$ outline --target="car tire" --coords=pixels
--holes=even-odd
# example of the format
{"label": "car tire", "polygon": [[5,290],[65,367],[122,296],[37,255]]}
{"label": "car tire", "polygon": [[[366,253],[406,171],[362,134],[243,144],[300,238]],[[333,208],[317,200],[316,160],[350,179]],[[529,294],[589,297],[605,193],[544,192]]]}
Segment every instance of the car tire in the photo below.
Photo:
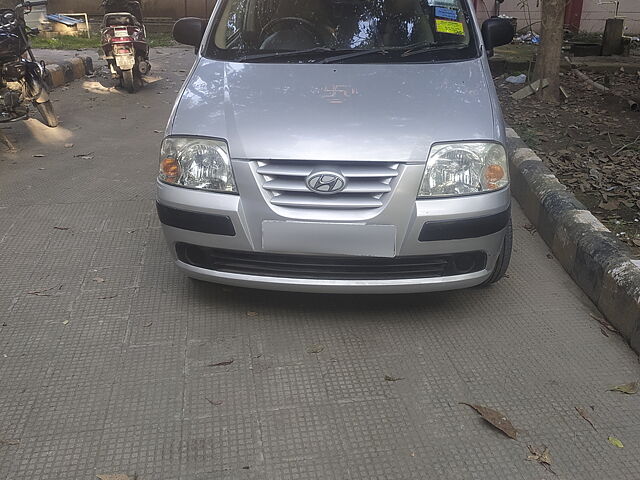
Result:
{"label": "car tire", "polygon": [[507,226],[502,248],[494,269],[490,277],[483,285],[484,286],[492,285],[502,279],[505,275],[509,266],[511,258],[513,241],[513,234],[512,221],[511,217]]}

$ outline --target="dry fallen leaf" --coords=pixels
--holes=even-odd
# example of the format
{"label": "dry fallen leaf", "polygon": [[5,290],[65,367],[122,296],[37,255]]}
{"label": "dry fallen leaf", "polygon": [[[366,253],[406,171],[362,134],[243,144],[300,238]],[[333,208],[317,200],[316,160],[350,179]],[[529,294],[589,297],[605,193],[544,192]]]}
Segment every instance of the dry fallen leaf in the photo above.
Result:
{"label": "dry fallen leaf", "polygon": [[608,390],[609,391],[615,391],[627,394],[632,395],[637,393],[639,389],[639,385],[637,381],[613,387]]}
{"label": "dry fallen leaf", "polygon": [[97,478],[101,480],[135,480],[135,477],[132,478],[127,475],[123,474],[112,474],[110,475],[97,475]]}
{"label": "dry fallen leaf", "polygon": [[589,416],[587,411],[585,408],[579,407],[575,407],[576,410],[583,419],[591,425],[593,429],[597,431],[597,430]]}
{"label": "dry fallen leaf", "polygon": [[210,367],[227,366],[232,364],[233,362],[234,364],[234,359],[230,359],[230,360],[211,364],[207,365]]}
{"label": "dry fallen leaf", "polygon": [[507,417],[499,411],[479,405],[475,405],[463,402],[460,402],[460,404],[468,406],[474,409],[482,418],[501,431],[510,438],[515,439],[517,438],[517,431]]}
{"label": "dry fallen leaf", "polygon": [[0,439],[0,445],[2,445],[15,446],[20,444],[20,440],[8,440]]}
{"label": "dry fallen leaf", "polygon": [[56,289],[58,290],[62,290],[63,286],[64,285],[59,285],[61,286],[53,287],[39,291],[35,291],[27,292],[28,295],[48,297],[52,295],[46,292],[51,292],[51,291]]}
{"label": "dry fallen leaf", "polygon": [[307,353],[316,354],[320,353],[324,350],[324,346],[317,344],[316,344],[307,348]]}
{"label": "dry fallen leaf", "polygon": [[607,439],[609,443],[619,448],[624,448],[624,446],[622,442],[618,439],[616,437],[610,436]]}
{"label": "dry fallen leaf", "polygon": [[258,312],[252,311],[248,311],[247,314],[247,316],[252,317],[258,316]]}
{"label": "dry fallen leaf", "polygon": [[590,313],[590,316],[598,322],[605,328],[611,332],[615,333],[619,333],[617,329],[611,325],[611,324],[601,317],[593,313]]}
{"label": "dry fallen leaf", "polygon": [[549,471],[555,475],[556,474],[551,468],[551,464],[552,460],[551,455],[548,448],[544,445],[541,450],[536,448],[531,445],[528,445],[528,448],[531,454],[528,456],[528,460],[533,461],[537,461]]}
{"label": "dry fallen leaf", "polygon": [[610,211],[619,209],[620,203],[620,202],[616,200],[610,200],[606,202],[602,202],[597,206],[600,208],[604,210]]}

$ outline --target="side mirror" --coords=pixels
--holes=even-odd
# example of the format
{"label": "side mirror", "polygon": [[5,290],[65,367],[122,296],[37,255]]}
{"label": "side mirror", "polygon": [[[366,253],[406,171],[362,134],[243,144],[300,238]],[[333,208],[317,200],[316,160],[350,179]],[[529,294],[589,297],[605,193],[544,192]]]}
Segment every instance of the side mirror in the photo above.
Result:
{"label": "side mirror", "polygon": [[513,40],[515,33],[513,25],[509,19],[493,17],[486,20],[482,25],[481,30],[485,46],[488,52],[491,52],[496,47],[508,44]]}
{"label": "side mirror", "polygon": [[207,25],[207,20],[193,17],[186,17],[178,20],[174,25],[172,33],[174,39],[179,43],[192,46],[197,49],[201,44]]}

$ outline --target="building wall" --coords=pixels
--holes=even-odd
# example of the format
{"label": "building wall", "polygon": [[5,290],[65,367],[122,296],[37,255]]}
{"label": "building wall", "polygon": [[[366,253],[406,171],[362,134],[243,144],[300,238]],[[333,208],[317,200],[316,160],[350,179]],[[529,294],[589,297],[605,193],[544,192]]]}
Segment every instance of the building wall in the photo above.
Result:
{"label": "building wall", "polygon": [[[615,16],[616,7],[614,3],[605,3],[609,0],[584,0],[580,30],[590,32],[603,32],[606,19]],[[525,28],[529,23],[529,17],[534,24],[533,29],[539,32],[540,10],[536,5],[539,0],[528,0],[531,17],[521,8],[522,0],[505,0],[500,9],[500,13],[518,18],[518,22],[519,28]],[[640,34],[640,0],[620,0],[618,15],[626,18],[625,25],[627,34]],[[483,0],[491,10],[493,6],[493,0]],[[485,8],[480,4],[478,8],[479,12]]]}
{"label": "building wall", "polygon": [[[518,29],[525,29],[530,23],[533,24],[533,30],[539,32],[540,24],[540,10],[536,5],[538,0],[528,0],[528,2],[523,2],[528,4],[529,8],[528,9],[522,8],[523,0],[505,0],[503,4],[500,7],[500,14],[518,18]],[[485,4],[491,9],[494,2],[491,0],[483,0],[484,5]]]}
{"label": "building wall", "polygon": [[[216,0],[143,0],[145,15],[152,17],[160,17],[179,18],[185,16],[207,17],[212,10]],[[592,32],[601,32],[604,28],[605,20],[615,15],[615,3],[604,3],[610,0],[584,0],[583,11],[580,30]],[[531,16],[527,15],[520,5],[524,0],[505,0],[500,9],[501,14],[514,16],[519,19],[519,28],[525,28],[529,23],[529,17],[534,24],[533,29],[539,31],[540,12],[537,6],[538,0],[528,0]],[[91,15],[98,15],[102,13],[99,6],[101,0],[49,0],[49,12],[87,13]],[[619,15],[626,18],[625,26],[627,34],[640,34],[640,0],[619,0]],[[494,12],[494,0],[477,0],[478,19],[482,20]]]}
{"label": "building wall", "polygon": [[[585,0],[582,17],[582,29],[589,31],[602,31],[604,28],[605,20],[615,16],[616,6],[612,3],[599,5],[599,3],[604,3],[603,1],[599,2],[596,0]],[[620,0],[619,5],[618,16],[625,17],[625,26],[627,34],[640,34],[640,0]]]}
{"label": "building wall", "polygon": [[[212,10],[216,0],[143,0],[144,12],[146,16],[153,17],[166,17],[174,19],[186,16],[192,16],[205,17],[209,15]],[[101,0],[49,0],[49,12],[60,13],[87,13],[90,15],[101,15],[102,11],[100,7]]]}

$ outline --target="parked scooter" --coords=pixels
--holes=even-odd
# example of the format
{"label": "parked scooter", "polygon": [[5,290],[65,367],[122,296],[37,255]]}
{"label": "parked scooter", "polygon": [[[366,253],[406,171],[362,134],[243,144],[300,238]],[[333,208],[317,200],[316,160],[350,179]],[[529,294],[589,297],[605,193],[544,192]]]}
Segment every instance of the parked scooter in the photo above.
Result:
{"label": "parked scooter", "polygon": [[114,2],[107,1],[103,3],[106,11],[102,26],[102,47],[104,58],[107,62],[114,79],[119,80],[120,86],[133,94],[142,84],[142,77],[148,74],[152,68],[149,62],[149,47],[146,36],[146,31],[143,21],[142,10],[139,1],[126,1],[126,11],[115,12],[111,11],[114,7]]}
{"label": "parked scooter", "polygon": [[59,124],[49,97],[48,90],[45,80],[48,74],[44,62],[37,62],[31,49],[30,37],[39,35],[38,29],[29,29],[24,20],[24,14],[29,13],[34,6],[42,6],[47,4],[46,0],[40,1],[25,1],[12,9],[0,9],[0,123],[18,121],[29,117],[29,102],[34,105],[42,116],[46,125],[50,127],[55,127]]}

